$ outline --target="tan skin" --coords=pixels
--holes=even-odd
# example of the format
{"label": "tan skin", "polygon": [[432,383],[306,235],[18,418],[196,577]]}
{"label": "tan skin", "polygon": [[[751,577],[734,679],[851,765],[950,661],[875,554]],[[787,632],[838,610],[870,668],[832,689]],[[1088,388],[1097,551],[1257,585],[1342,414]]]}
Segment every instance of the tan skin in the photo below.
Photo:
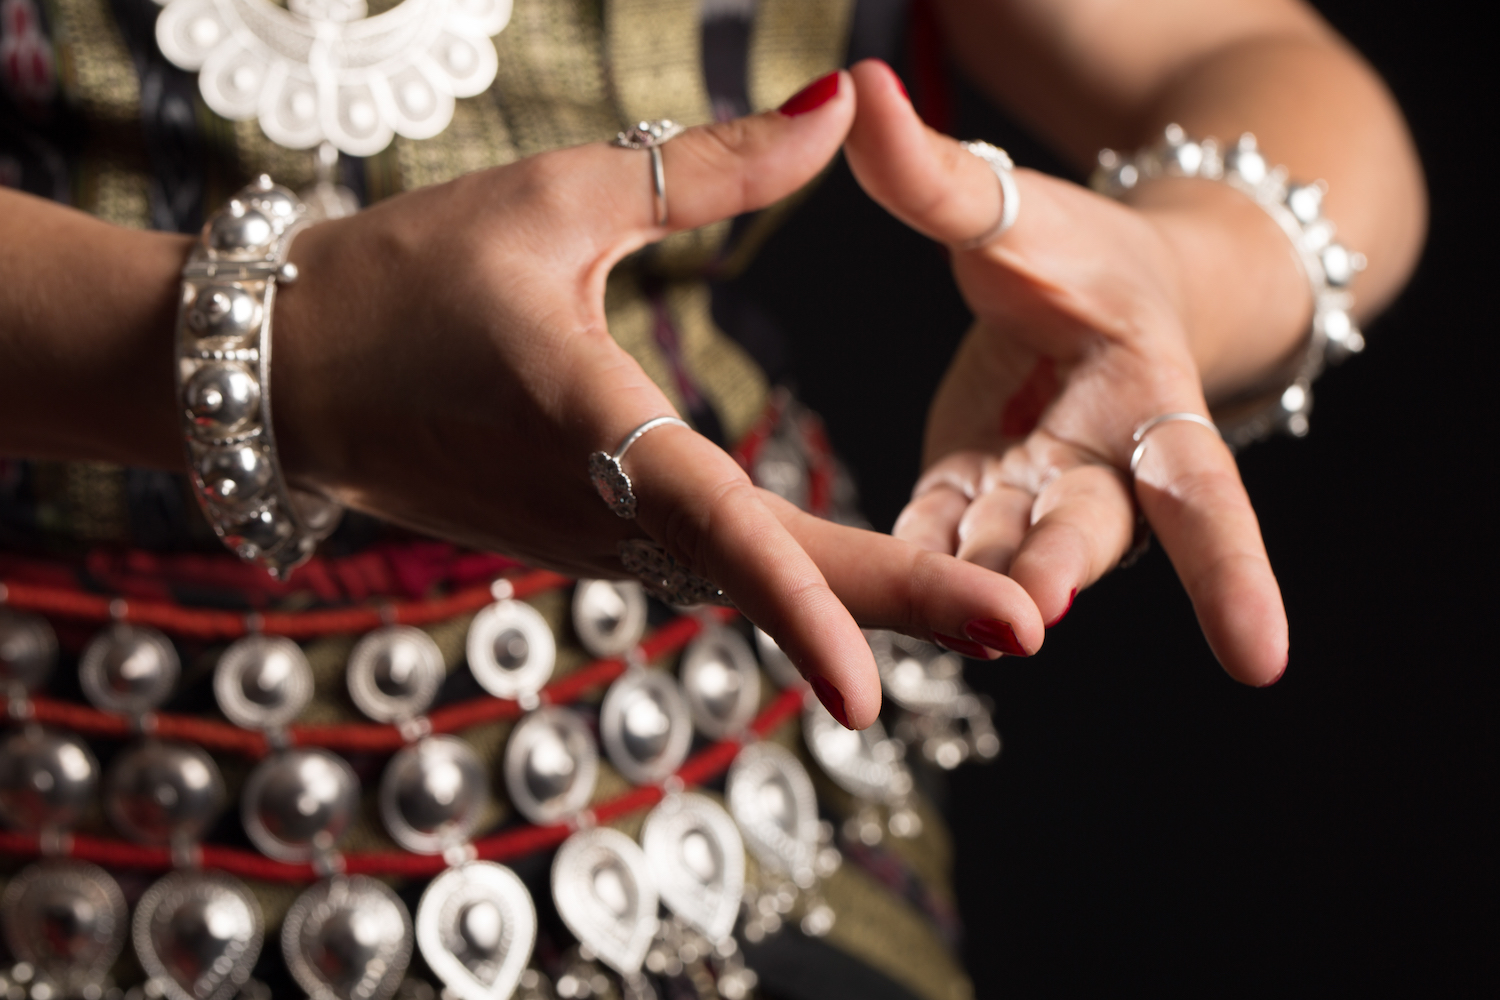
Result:
{"label": "tan skin", "polygon": [[[305,277],[277,300],[274,395],[284,465],[294,481],[391,520],[573,573],[618,575],[617,541],[649,535],[716,582],[810,674],[829,681],[855,727],[874,721],[880,686],[856,622],[929,637],[970,635],[975,621],[1007,622],[1025,652],[1035,652],[1073,587],[1086,586],[1117,562],[1130,536],[1131,493],[1120,473],[1130,428],[1155,411],[1204,408],[1204,397],[1251,384],[1295,347],[1309,305],[1280,233],[1253,207],[1211,184],[1158,184],[1129,209],[1023,170],[1021,223],[983,250],[955,254],[955,275],[979,318],[935,404],[928,434],[929,471],[892,538],[823,523],[754,488],[733,460],[694,433],[667,427],[640,441],[627,461],[642,503],[635,523],[608,514],[587,482],[583,458],[671,405],[605,330],[602,285],[614,263],[665,232],[654,225],[644,154],[599,145],[557,151],[397,198],[300,236],[292,252]],[[1079,158],[1105,142],[1132,148],[1172,118],[1198,134],[1256,130],[1270,156],[1333,185],[1328,211],[1373,263],[1358,285],[1362,303],[1383,304],[1409,272],[1423,230],[1421,181],[1402,126],[1377,80],[1299,5],[1226,0],[1223,7],[1256,12],[1244,34],[1212,28],[1172,44],[1087,30],[1112,4],[957,2],[942,7],[956,39],[1003,31],[995,49],[954,48],[997,99],[1053,126],[1038,129]],[[171,375],[171,332],[186,238],[116,229],[64,208],[0,190],[0,454],[182,467]],[[838,95],[817,110],[694,129],[665,147],[672,228],[690,228],[773,202],[811,180],[845,142],[856,174],[875,198],[921,231],[954,244],[988,228],[1000,209],[993,175],[943,137],[925,135],[884,66],[866,62],[842,77]],[[1248,501],[1227,452],[1203,430],[1177,424],[1154,435],[1135,494],[1185,580],[1217,655],[1236,679],[1265,684],[1286,664],[1286,621]],[[1035,433],[1021,441],[997,438],[994,418],[1040,356],[1055,357],[1063,386]],[[1288,111],[1276,94],[1316,77],[1334,98]],[[1203,2],[1173,11],[1156,4],[1172,24],[1237,23]],[[1009,47],[1031,60],[982,57]]]}

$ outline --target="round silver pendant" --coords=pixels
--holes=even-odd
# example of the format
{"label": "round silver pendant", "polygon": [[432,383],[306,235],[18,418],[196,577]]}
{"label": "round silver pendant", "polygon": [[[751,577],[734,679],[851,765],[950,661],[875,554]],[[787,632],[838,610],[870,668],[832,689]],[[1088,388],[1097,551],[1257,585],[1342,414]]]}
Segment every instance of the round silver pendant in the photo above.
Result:
{"label": "round silver pendant", "polygon": [[722,739],[741,732],[754,717],[760,701],[760,675],[754,655],[745,639],[737,631],[719,626],[705,629],[685,650],[680,667],[681,684],[694,722],[700,732],[711,739]]}
{"label": "round silver pendant", "polygon": [[492,604],[481,610],[472,621],[467,636],[467,656],[471,672],[482,687],[494,697],[517,700],[540,691],[551,676],[556,659],[555,639],[545,619],[531,606],[519,601],[507,600]]}
{"label": "round silver pendant", "polygon": [[438,854],[471,838],[489,801],[487,771],[470,744],[452,735],[426,738],[397,752],[386,767],[381,782],[379,802],[382,820],[391,837],[403,848],[418,854]]}
{"label": "round silver pendant", "polygon": [[904,749],[896,742],[888,738],[883,726],[878,720],[863,731],[849,730],[836,721],[816,698],[809,695],[804,700],[803,725],[804,740],[813,758],[840,787],[858,798],[890,804],[903,799],[912,791],[912,776],[903,759]]}
{"label": "round silver pendant", "polygon": [[79,678],[84,693],[91,703],[103,711],[136,715],[154,710],[170,696],[179,676],[179,658],[170,640],[154,629],[117,622],[97,635],[86,648],[79,661]]}
{"label": "round silver pendant", "polygon": [[491,862],[471,862],[445,871],[425,889],[417,909],[415,928],[416,942],[429,967],[458,1000],[507,1000],[516,989],[531,957],[537,934],[537,919],[534,904],[523,882],[508,868]]}
{"label": "round silver pendant", "polygon": [[574,833],[560,848],[554,860],[551,879],[554,901],[560,916],[577,939],[623,976],[630,977],[638,974],[657,929],[658,896],[644,852],[628,836],[612,828],[598,827]]}
{"label": "round silver pendant", "polygon": [[588,726],[576,712],[561,707],[544,707],[528,714],[513,730],[506,747],[503,765],[507,791],[512,804],[531,822],[542,825],[558,822],[578,812],[587,805],[593,793],[598,773],[598,751]]}
{"label": "round silver pendant", "polygon": [[85,862],[52,860],[29,866],[10,881],[0,902],[0,919],[13,958],[31,965],[66,997],[84,994],[91,985],[95,991],[116,960],[125,940],[128,912],[123,894],[113,878],[102,868]]}
{"label": "round silver pendant", "polygon": [[811,885],[819,844],[818,835],[819,821],[814,787],[803,765],[790,751],[775,743],[761,742],[745,746],[728,772],[726,796],[730,811],[743,833],[746,845],[764,868],[791,876],[799,885]]}
{"label": "round silver pendant", "polygon": [[782,689],[798,689],[806,687],[807,683],[789,657],[769,635],[757,627],[755,631],[755,645],[762,665],[775,683]]}
{"label": "round silver pendant", "polygon": [[608,759],[621,774],[635,784],[659,783],[681,767],[689,751],[692,738],[692,723],[687,703],[671,675],[655,670],[631,670],[612,683],[603,701],[600,718],[600,736]]}
{"label": "round silver pendant", "polygon": [[895,632],[880,630],[867,630],[865,634],[875,659],[884,690],[898,705],[911,711],[947,716],[955,714],[961,696],[968,691],[962,675],[963,665],[961,657],[936,645]]}
{"label": "round silver pendant", "polygon": [[211,871],[186,871],[169,874],[149,887],[137,904],[132,930],[135,951],[142,968],[168,1000],[230,1000],[247,981],[261,952],[265,926],[259,905],[244,884],[228,874]]}
{"label": "round silver pendant", "polygon": [[620,657],[636,646],[644,635],[647,623],[648,606],[644,590],[639,583],[631,581],[601,580],[579,580],[574,591],[571,616],[575,632],[585,649],[596,658]]}
{"label": "round silver pendant", "polygon": [[313,691],[312,671],[302,650],[294,641],[281,637],[256,634],[241,638],[224,651],[217,664],[214,679],[215,696],[221,710],[230,721],[244,728],[257,729],[281,728],[292,722],[311,699]]}
{"label": "round silver pendant", "polygon": [[69,829],[83,819],[90,810],[99,777],[99,765],[85,743],[73,735],[29,725],[11,733],[0,744],[0,822],[13,829],[36,831],[52,828]]}
{"label": "round silver pendant", "polygon": [[647,817],[641,832],[641,842],[663,903],[712,942],[719,942],[732,935],[744,888],[745,848],[733,818],[717,803],[700,794],[669,795]]}
{"label": "round silver pendant", "polygon": [[435,642],[422,630],[407,626],[388,626],[369,633],[354,648],[348,660],[347,679],[350,696],[362,713],[378,722],[391,722],[419,715],[429,707],[445,676],[443,656]]}
{"label": "round silver pendant", "polygon": [[356,817],[359,805],[359,785],[355,773],[345,760],[327,751],[314,748],[294,748],[274,755],[261,762],[252,772],[243,789],[241,802],[243,826],[255,846],[269,857],[288,862],[307,861],[320,852],[332,849]]}
{"label": "round silver pendant", "polygon": [[56,661],[57,643],[54,631],[44,617],[33,613],[19,611],[0,605],[0,691],[8,691],[18,688],[24,692],[33,691],[44,682]]}
{"label": "round silver pendant", "polygon": [[401,984],[412,953],[413,931],[409,913],[392,889],[371,877],[337,876],[314,885],[295,900],[284,919],[281,939],[283,956],[293,976],[311,1000],[388,1000]]}
{"label": "round silver pendant", "polygon": [[114,827],[127,837],[141,843],[163,845],[200,841],[225,807],[226,786],[214,759],[197,745],[148,740],[128,748],[112,761],[104,783],[104,809]]}

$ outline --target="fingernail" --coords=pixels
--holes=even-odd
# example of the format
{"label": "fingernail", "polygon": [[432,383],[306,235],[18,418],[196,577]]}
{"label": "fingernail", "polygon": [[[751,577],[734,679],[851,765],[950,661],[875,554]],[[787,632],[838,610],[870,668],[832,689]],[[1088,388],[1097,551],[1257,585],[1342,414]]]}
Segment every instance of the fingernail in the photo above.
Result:
{"label": "fingernail", "polygon": [[1078,589],[1074,587],[1071,592],[1066,606],[1052,622],[1047,623],[1045,627],[1049,629],[1060,623],[1067,615],[1071,609],[1078,593]]}
{"label": "fingernail", "polygon": [[980,659],[989,659],[989,650],[980,644],[934,632],[933,637],[937,643],[952,651],[971,658]]}
{"label": "fingernail", "polygon": [[975,619],[967,623],[964,628],[965,633],[969,638],[977,641],[992,649],[1011,656],[1024,656],[1028,655],[1017,639],[1010,624],[996,619]]}
{"label": "fingernail", "polygon": [[795,117],[815,110],[836,96],[839,90],[839,72],[835,71],[810,83],[787,100],[778,110],[787,117]]}
{"label": "fingernail", "polygon": [[823,705],[838,722],[847,729],[853,729],[848,720],[844,701],[842,696],[834,686],[822,677],[813,677],[810,682],[815,693]]}
{"label": "fingernail", "polygon": [[1287,662],[1283,666],[1281,671],[1274,678],[1259,686],[1266,688],[1276,685],[1284,676],[1289,662],[1289,656]]}

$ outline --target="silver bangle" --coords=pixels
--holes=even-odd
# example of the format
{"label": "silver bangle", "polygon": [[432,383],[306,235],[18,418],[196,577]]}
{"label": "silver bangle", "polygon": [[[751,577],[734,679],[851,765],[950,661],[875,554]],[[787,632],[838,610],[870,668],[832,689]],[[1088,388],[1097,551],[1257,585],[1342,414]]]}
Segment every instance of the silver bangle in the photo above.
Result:
{"label": "silver bangle", "polygon": [[1363,350],[1366,341],[1351,315],[1353,297],[1348,288],[1356,274],[1365,268],[1365,257],[1334,241],[1335,225],[1321,215],[1326,185],[1322,180],[1307,184],[1289,182],[1285,166],[1269,167],[1252,134],[1244,133],[1235,145],[1221,152],[1216,139],[1191,140],[1178,124],[1167,125],[1160,142],[1128,156],[1109,149],[1101,150],[1090,186],[1109,197],[1121,199],[1144,181],[1161,177],[1201,178],[1223,182],[1249,196],[1275,221],[1291,241],[1314,298],[1313,321],[1302,353],[1286,379],[1268,390],[1253,392],[1214,407],[1220,431],[1231,448],[1238,448],[1281,431],[1300,437],[1308,432],[1312,400],[1311,384],[1328,364],[1336,364]]}
{"label": "silver bangle", "polygon": [[243,559],[261,565],[282,581],[336,528],[343,508],[323,498],[288,486],[277,457],[270,405],[271,324],[276,285],[296,281],[298,269],[287,260],[292,239],[312,221],[307,208],[292,192],[263,175],[207,221],[182,273],[183,281],[177,324],[177,376],[190,478],[204,514],[217,535]]}

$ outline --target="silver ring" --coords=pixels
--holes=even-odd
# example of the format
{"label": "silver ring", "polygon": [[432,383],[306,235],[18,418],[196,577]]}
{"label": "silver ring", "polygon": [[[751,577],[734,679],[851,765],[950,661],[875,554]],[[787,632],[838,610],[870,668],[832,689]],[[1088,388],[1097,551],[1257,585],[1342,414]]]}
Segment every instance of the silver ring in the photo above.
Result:
{"label": "silver ring", "polygon": [[622,462],[628,450],[645,434],[659,426],[676,425],[692,430],[691,426],[677,417],[661,416],[647,421],[637,427],[627,435],[612,454],[601,451],[593,452],[589,459],[590,479],[601,497],[615,514],[624,519],[632,519],[636,516],[637,500],[634,494],[632,481],[623,469]]}
{"label": "silver ring", "polygon": [[648,151],[651,159],[651,172],[657,226],[666,226],[668,216],[666,199],[664,167],[660,147],[683,131],[685,127],[670,119],[641,121],[626,131],[619,132],[612,142],[615,147]]}
{"label": "silver ring", "polygon": [[994,173],[999,183],[1002,197],[1001,213],[996,223],[988,230],[979,236],[958,244],[963,249],[975,249],[1002,235],[1014,225],[1019,212],[1019,191],[1013,175],[1014,163],[1004,150],[983,141],[965,141],[960,143],[963,149],[982,160]]}
{"label": "silver ring", "polygon": [[1129,463],[1129,472],[1133,478],[1144,454],[1146,445],[1145,437],[1153,430],[1164,423],[1176,421],[1190,422],[1209,429],[1222,440],[1222,434],[1212,420],[1199,414],[1191,412],[1171,412],[1154,417],[1140,424],[1132,434],[1132,440],[1136,445]]}

